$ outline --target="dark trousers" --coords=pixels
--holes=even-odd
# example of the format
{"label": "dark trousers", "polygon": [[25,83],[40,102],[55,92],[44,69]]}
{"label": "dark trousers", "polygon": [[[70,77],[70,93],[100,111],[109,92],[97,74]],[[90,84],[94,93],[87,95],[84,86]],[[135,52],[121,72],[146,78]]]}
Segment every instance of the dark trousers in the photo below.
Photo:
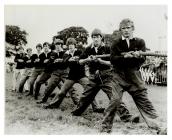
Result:
{"label": "dark trousers", "polygon": [[[106,131],[111,131],[113,124],[113,120],[115,115],[117,111],[120,106],[121,100],[123,93],[124,90],[128,92],[132,97],[137,107],[144,117],[145,119],[148,118],[147,121],[149,124],[149,120],[157,118],[157,115],[155,110],[151,102],[148,98],[147,93],[147,91],[142,80],[141,81],[141,76],[139,72],[140,71],[129,71],[125,73],[123,72],[119,72],[115,71],[113,74],[113,86],[112,90],[113,96],[111,100],[110,101],[109,105],[105,111],[105,114],[104,119],[102,123],[102,128],[108,130]],[[156,125],[157,124],[153,123],[152,124]],[[151,128],[151,123],[150,125]]]}
{"label": "dark trousers", "polygon": [[[93,101],[95,97],[101,88],[105,93],[106,93],[110,101],[112,97],[112,71],[110,70],[107,71],[103,71],[95,75],[90,75],[88,84],[86,85],[85,90],[80,99],[78,106],[73,112],[74,114],[81,115]],[[121,119],[121,120],[126,121],[130,119],[131,115],[127,109],[124,103],[121,103],[120,107],[118,113],[119,111],[119,115]]]}
{"label": "dark trousers", "polygon": [[43,72],[37,80],[35,84],[35,96],[36,98],[39,94],[40,89],[42,84],[44,84],[51,76],[51,72]]}
{"label": "dark trousers", "polygon": [[64,84],[64,82],[67,77],[67,73],[62,72],[64,71],[59,71],[59,73],[55,72],[57,73],[52,73],[51,78],[50,78],[47,86],[44,92],[44,97],[43,95],[42,101],[46,102],[51,94],[57,86],[60,90],[61,87],[60,82],[63,82]]}
{"label": "dark trousers", "polygon": [[[89,81],[87,77],[84,77],[78,80],[68,80],[70,79],[65,80],[64,84],[61,89],[59,93],[60,94],[58,94],[55,96],[50,104],[51,105],[55,106],[59,106],[68,92],[69,92],[72,99],[75,105],[77,105],[79,101],[78,94],[76,94],[77,89],[72,86],[76,83],[78,83],[83,86],[84,89],[88,83],[88,81]],[[97,105],[96,101],[94,100],[92,104],[92,106],[93,110],[97,108],[98,108]]]}
{"label": "dark trousers", "polygon": [[43,71],[43,69],[41,68],[34,68],[32,72],[30,79],[29,77],[30,85],[30,90],[29,91],[32,96],[33,94],[34,84],[37,78]]}

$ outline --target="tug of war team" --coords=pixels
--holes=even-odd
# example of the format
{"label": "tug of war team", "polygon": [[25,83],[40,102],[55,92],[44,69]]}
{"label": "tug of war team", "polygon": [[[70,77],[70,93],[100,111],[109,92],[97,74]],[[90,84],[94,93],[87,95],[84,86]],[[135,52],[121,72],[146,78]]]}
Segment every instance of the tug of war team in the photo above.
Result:
{"label": "tug of war team", "polygon": [[[16,65],[13,76],[13,91],[18,92],[19,98],[23,96],[24,85],[28,85],[28,94],[25,96],[33,96],[36,101],[37,99],[37,104],[43,104],[44,109],[59,108],[59,107],[68,92],[76,108],[72,111],[72,115],[77,116],[81,116],[82,114],[88,107],[91,104],[93,112],[102,113],[104,114],[101,127],[100,132],[110,133],[112,130],[114,117],[117,113],[123,123],[124,122],[139,123],[140,116],[141,115],[149,128],[155,130],[159,134],[167,134],[167,130],[159,125],[158,116],[154,107],[148,97],[147,90],[141,77],[139,69],[144,62],[146,57],[139,54],[139,51],[146,52],[145,40],[133,36],[134,24],[132,20],[128,19],[123,19],[118,26],[122,36],[115,40],[114,41],[111,47],[107,47],[102,40],[103,36],[100,29],[94,29],[91,34],[92,41],[91,45],[87,46],[86,48],[82,47],[77,47],[77,41],[73,38],[68,38],[66,42],[67,49],[62,48],[64,43],[61,37],[57,36],[54,38],[52,44],[46,42],[42,44],[37,44],[36,49],[37,53],[32,54],[32,48],[27,48],[25,53],[23,47],[19,47],[16,55],[14,61]],[[131,115],[125,104],[122,100],[123,92],[127,91],[131,95],[135,104],[141,114],[139,115]],[[109,100],[109,103],[106,109],[98,106],[95,97],[101,89],[107,96]],[[83,88],[84,90],[79,99],[78,97],[77,88],[73,85],[78,82]],[[49,104],[45,104],[57,86],[60,89],[58,93],[54,95],[54,97]],[[47,84],[43,96],[41,100],[38,99],[40,89],[42,84]],[[16,78],[20,73],[22,75],[19,82]],[[109,53],[111,57],[104,57]],[[87,73],[85,67],[89,68]]]}

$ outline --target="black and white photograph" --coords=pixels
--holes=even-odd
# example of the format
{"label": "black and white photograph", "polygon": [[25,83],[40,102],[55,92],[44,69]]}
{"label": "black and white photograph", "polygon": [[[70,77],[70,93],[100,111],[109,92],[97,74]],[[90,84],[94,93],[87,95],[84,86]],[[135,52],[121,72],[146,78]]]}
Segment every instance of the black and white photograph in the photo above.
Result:
{"label": "black and white photograph", "polygon": [[168,5],[61,5],[15,5],[4,5],[4,49],[5,47],[4,64],[5,93],[4,100],[4,134],[7,135],[168,135],[167,111],[168,61],[167,41]]}

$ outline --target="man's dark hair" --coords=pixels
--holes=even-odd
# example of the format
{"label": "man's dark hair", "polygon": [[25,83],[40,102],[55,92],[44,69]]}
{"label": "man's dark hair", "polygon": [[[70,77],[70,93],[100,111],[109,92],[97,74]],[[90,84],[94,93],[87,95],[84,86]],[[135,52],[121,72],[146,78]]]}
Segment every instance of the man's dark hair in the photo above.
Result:
{"label": "man's dark hair", "polygon": [[55,50],[56,47],[53,42],[50,46],[51,51],[52,50]]}
{"label": "man's dark hair", "polygon": [[59,35],[57,35],[53,37],[53,41],[54,43],[55,39],[59,39],[62,40],[64,39]]}
{"label": "man's dark hair", "polygon": [[48,42],[44,42],[43,45],[43,47],[47,45],[49,46],[49,43]]}
{"label": "man's dark hair", "polygon": [[41,43],[40,43],[36,45],[36,48],[38,48],[38,47],[42,49],[42,47]]}
{"label": "man's dark hair", "polygon": [[27,48],[26,51],[27,53],[30,49],[32,52],[32,48]]}

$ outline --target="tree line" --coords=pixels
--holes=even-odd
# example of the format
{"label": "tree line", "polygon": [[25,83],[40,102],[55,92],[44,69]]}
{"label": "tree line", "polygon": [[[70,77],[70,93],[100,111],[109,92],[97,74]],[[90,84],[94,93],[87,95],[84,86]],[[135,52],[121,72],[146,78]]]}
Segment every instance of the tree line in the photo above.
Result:
{"label": "tree line", "polygon": [[[23,30],[18,26],[10,25],[6,25],[5,36],[5,41],[13,46],[13,48],[6,47],[6,54],[8,54],[9,49],[11,49],[15,51],[17,50],[17,46],[21,45],[25,45],[24,46],[28,43],[27,38],[27,37],[29,34],[24,30]],[[77,43],[87,44],[89,42],[87,42],[89,35],[88,31],[83,27],[74,26],[70,26],[72,27],[69,27],[57,32],[57,35],[54,35],[53,38],[58,35],[64,42],[65,44],[67,39],[67,38],[72,37],[76,39]],[[111,46],[111,42],[112,43],[114,39],[118,38],[120,35],[120,31],[116,30],[111,34],[104,34],[104,42],[107,46]]]}

